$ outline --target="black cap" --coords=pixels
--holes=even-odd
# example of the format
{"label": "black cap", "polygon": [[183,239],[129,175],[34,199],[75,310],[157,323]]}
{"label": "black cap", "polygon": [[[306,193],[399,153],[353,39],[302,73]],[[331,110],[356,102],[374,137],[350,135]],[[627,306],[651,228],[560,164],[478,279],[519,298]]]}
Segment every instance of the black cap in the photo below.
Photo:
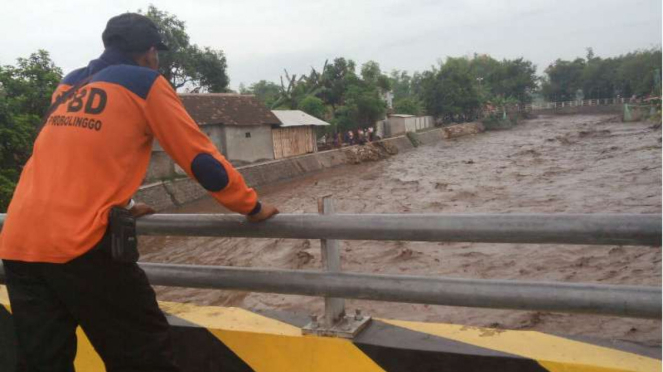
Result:
{"label": "black cap", "polygon": [[114,46],[126,52],[142,52],[147,51],[150,47],[155,47],[159,50],[168,50],[168,47],[163,43],[157,27],[154,22],[144,15],[133,13],[126,13],[111,18],[108,22],[106,28],[102,34],[102,39],[105,47]]}

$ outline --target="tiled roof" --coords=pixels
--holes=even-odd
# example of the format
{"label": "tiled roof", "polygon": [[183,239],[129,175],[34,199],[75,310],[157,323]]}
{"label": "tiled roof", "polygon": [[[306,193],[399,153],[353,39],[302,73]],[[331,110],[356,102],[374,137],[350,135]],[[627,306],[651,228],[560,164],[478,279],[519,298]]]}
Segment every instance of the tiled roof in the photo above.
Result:
{"label": "tiled roof", "polygon": [[245,95],[218,93],[211,93],[209,94],[179,94],[180,97],[186,109],[191,116],[199,125],[214,124],[218,124],[238,126],[273,125],[280,125],[281,123],[277,117],[259,100],[253,96]]}

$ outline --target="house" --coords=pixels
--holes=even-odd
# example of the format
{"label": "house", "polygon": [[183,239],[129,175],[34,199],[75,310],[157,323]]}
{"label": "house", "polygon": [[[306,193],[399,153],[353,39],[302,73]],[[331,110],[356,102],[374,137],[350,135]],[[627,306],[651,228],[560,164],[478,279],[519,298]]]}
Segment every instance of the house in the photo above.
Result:
{"label": "house", "polygon": [[[189,114],[216,146],[219,150],[233,165],[238,166],[254,162],[274,159],[274,150],[272,138],[272,126],[281,124],[278,118],[259,100],[253,96],[247,95],[216,93],[208,94],[178,94],[181,100]],[[150,166],[146,177],[148,181],[174,177],[183,173],[163,150],[155,140]]]}
{"label": "house", "polygon": [[217,147],[227,159],[235,164],[244,164],[264,160],[274,159],[271,129],[273,125],[279,125],[280,121],[263,103],[253,96],[246,95],[211,93],[213,94],[183,94],[179,95],[187,111],[205,133],[210,137]]}
{"label": "house", "polygon": [[315,152],[317,151],[316,131],[315,127],[328,126],[330,124],[306,113],[299,110],[273,110],[272,113],[279,119],[281,123],[278,127],[274,127],[272,131],[274,154],[274,158],[278,159]]}

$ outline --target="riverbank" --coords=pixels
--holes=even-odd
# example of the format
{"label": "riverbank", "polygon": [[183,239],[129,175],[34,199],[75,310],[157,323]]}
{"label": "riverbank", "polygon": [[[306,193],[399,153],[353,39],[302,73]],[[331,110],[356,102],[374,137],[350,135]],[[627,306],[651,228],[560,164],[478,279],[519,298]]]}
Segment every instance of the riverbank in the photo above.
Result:
{"label": "riverbank", "polygon": [[[437,128],[418,133],[413,133],[409,136],[399,136],[361,145],[351,146],[289,158],[238,167],[237,169],[250,187],[259,187],[289,180],[299,177],[344,165],[376,161],[410,151],[420,144],[433,144],[442,140],[477,134],[485,130],[480,123],[466,123],[442,128]],[[177,179],[167,180],[143,185],[135,196],[136,200],[147,203],[158,211],[179,206],[206,197],[207,193],[197,182],[187,177]]]}

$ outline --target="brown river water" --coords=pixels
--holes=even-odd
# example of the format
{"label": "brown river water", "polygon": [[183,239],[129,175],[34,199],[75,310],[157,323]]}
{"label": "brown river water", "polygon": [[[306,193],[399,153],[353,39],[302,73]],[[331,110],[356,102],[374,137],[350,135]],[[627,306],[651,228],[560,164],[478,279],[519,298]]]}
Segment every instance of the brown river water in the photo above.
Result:
{"label": "brown river water", "polygon": [[[274,204],[284,213],[317,213],[317,198],[333,193],[338,213],[661,213],[661,131],[651,127],[651,123],[622,123],[613,116],[579,116],[544,116],[524,122],[511,130],[490,132],[441,142],[376,162],[345,166],[282,183],[258,188],[261,199]],[[464,278],[603,283],[661,286],[661,247],[511,244],[342,241],[341,248],[343,270],[353,272],[422,275]],[[649,346],[661,345],[661,321],[602,316],[523,311],[480,309],[369,301],[347,300],[346,309],[352,313],[356,307],[374,317],[451,323],[511,329],[520,329],[630,341]],[[320,242],[315,240],[184,237],[140,237],[142,261],[167,263],[320,270]],[[156,287],[159,300],[207,305],[234,306],[257,310],[283,310],[308,314],[323,314],[323,299],[313,297],[214,290]],[[208,197],[164,213],[224,213],[224,209]]]}

